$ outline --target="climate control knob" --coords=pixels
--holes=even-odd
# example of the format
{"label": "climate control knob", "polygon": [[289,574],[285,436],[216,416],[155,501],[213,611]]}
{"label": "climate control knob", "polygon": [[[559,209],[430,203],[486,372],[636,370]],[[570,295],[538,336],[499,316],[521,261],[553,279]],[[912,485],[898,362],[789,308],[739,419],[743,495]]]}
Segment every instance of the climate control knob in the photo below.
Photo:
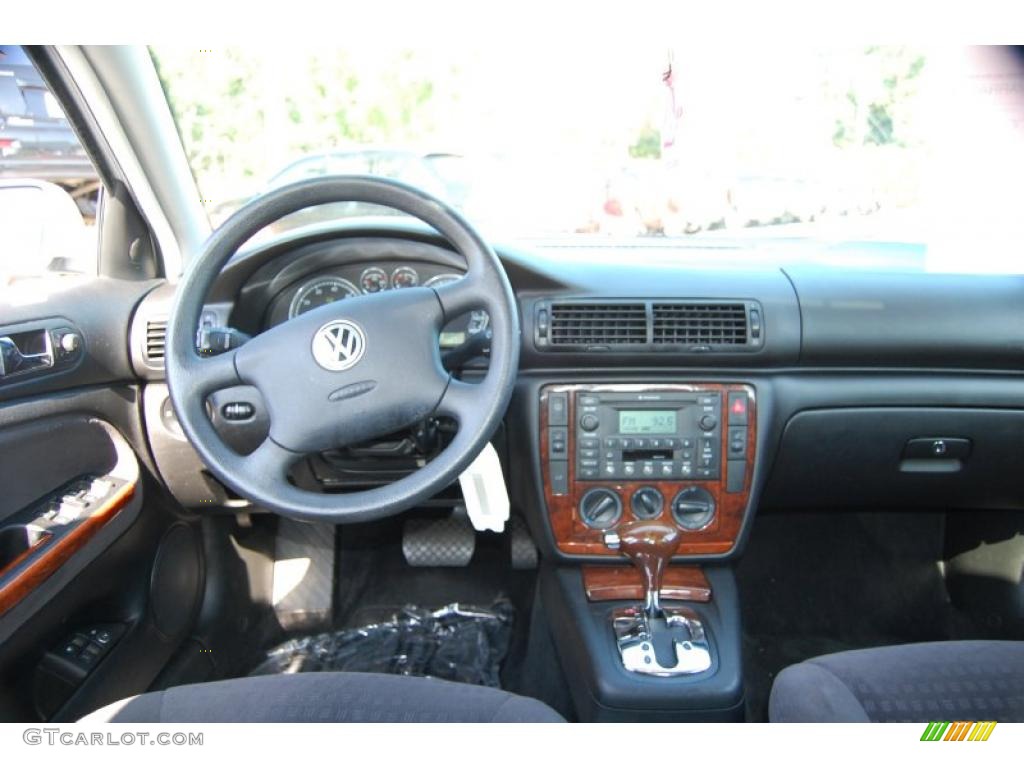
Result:
{"label": "climate control knob", "polygon": [[656,488],[647,486],[636,490],[631,498],[631,508],[634,516],[641,520],[651,520],[657,518],[661,515],[664,503],[664,498]]}
{"label": "climate control knob", "polygon": [[671,510],[672,515],[677,524],[686,530],[695,531],[705,527],[714,519],[715,509],[715,499],[706,489],[696,486],[692,486],[683,489],[673,499]]}
{"label": "climate control knob", "polygon": [[584,523],[591,528],[605,529],[614,525],[620,520],[622,513],[622,505],[618,494],[608,488],[598,487],[590,490],[582,497],[579,503],[579,514]]}

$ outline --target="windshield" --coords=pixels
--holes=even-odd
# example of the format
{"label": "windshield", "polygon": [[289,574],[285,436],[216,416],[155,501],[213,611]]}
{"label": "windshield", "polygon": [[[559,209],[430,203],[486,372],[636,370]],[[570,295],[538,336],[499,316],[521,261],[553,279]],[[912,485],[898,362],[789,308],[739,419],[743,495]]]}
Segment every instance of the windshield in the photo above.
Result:
{"label": "windshield", "polygon": [[[341,49],[267,47],[207,49],[156,47],[152,52],[212,225],[254,196],[277,186],[334,173],[372,173],[400,179],[442,198],[462,210],[485,235],[509,241],[546,239],[598,242],[640,237],[700,241],[728,239],[909,244],[934,268],[967,271],[1020,271],[1019,245],[1024,231],[1015,189],[1024,167],[1021,72],[1013,52],[1005,49],[882,47],[741,49],[656,46],[640,40],[612,48],[574,41],[556,49],[493,46],[475,51],[461,46],[399,47],[375,40],[374,45]],[[387,213],[347,203],[310,210],[279,224],[278,229],[329,220]]]}

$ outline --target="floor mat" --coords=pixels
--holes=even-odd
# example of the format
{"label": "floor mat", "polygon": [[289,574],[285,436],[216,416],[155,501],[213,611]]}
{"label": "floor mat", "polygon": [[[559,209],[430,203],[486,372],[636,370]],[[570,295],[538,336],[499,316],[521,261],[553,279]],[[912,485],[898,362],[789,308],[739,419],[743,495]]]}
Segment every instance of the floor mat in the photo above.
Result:
{"label": "floor mat", "polygon": [[324,671],[372,672],[433,677],[464,683],[500,687],[500,671],[511,641],[515,610],[509,600],[499,600],[486,609],[456,603],[434,610],[410,606],[361,626],[292,639],[268,652],[267,658],[250,674],[254,675]]}
{"label": "floor mat", "polygon": [[506,600],[514,606],[516,619],[513,625],[509,651],[501,670],[502,688],[512,692],[521,691],[527,641],[536,577],[536,571],[513,570],[506,536],[489,533],[478,533],[474,556],[469,566],[463,568],[411,567],[406,562],[401,549],[401,527],[395,520],[345,527],[339,535],[336,571],[336,593],[333,626],[337,628],[351,628],[373,623],[400,610],[404,605],[439,606],[453,604],[487,606]]}
{"label": "floor mat", "polygon": [[952,607],[938,563],[943,558],[943,515],[910,513],[844,514],[809,513],[758,516],[747,549],[737,569],[744,627],[744,660],[749,720],[764,721],[767,717],[767,702],[774,676],[786,666],[825,653],[891,644],[979,636],[972,621]]}

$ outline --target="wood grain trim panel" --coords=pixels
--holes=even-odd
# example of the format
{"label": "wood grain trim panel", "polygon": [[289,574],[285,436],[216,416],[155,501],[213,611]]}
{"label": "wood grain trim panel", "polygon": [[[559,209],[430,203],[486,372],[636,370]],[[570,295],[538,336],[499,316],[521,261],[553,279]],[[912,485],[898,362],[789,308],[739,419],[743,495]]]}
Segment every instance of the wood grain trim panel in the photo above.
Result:
{"label": "wood grain trim panel", "polygon": [[31,557],[39,550],[52,538],[52,534],[46,533],[41,536],[39,540],[29,548],[24,551],[0,570],[0,582],[9,573],[15,570],[25,561]]}
{"label": "wood grain trim panel", "polygon": [[[44,582],[86,544],[132,500],[136,491],[136,482],[130,482],[120,488],[113,496],[76,526],[65,534],[54,536],[46,542],[48,546],[38,546],[31,552],[39,555],[5,582],[0,584],[0,615],[5,614]],[[19,562],[24,563],[29,558],[19,558]]]}
{"label": "wood grain trim panel", "polygon": [[[582,571],[585,590],[589,601],[630,600],[642,600],[644,595],[640,572],[636,567],[627,566],[584,565]],[[665,600],[682,600],[696,602],[710,602],[712,595],[711,587],[702,570],[695,566],[673,566],[666,568],[660,595]]]}
{"label": "wood grain trim panel", "polygon": [[[704,487],[715,498],[717,512],[711,523],[700,531],[684,531],[676,554],[692,556],[725,554],[732,550],[738,537],[749,504],[757,446],[757,410],[756,393],[752,385],[739,383],[701,383],[697,384],[605,385],[558,384],[542,387],[540,399],[540,447],[542,482],[548,517],[557,549],[567,555],[598,556],[622,559],[622,555],[611,551],[604,545],[604,532],[586,526],[576,512],[580,498],[593,487],[606,487],[618,493],[623,503],[622,521],[630,520],[629,500],[638,487],[653,486],[661,492],[667,505],[682,488],[692,486]],[[581,480],[576,477],[576,447],[575,442],[576,392],[636,393],[650,391],[685,392],[720,392],[722,397],[722,417],[721,442],[722,472],[719,480],[699,480],[695,479],[664,481]],[[728,392],[745,392],[748,397],[746,470],[742,492],[726,493],[727,440],[728,436]],[[553,495],[549,476],[548,397],[553,392],[568,393],[567,453],[568,457],[568,495]],[[659,520],[674,522],[666,509]]]}

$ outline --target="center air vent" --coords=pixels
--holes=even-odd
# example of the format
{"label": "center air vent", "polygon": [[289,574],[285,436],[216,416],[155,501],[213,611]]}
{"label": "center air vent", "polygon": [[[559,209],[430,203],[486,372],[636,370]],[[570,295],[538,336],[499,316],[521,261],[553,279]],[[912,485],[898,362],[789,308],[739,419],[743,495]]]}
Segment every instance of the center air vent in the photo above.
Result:
{"label": "center air vent", "polygon": [[144,353],[144,357],[146,362],[152,365],[162,365],[165,354],[165,342],[167,323],[166,319],[148,319],[146,326],[146,333]]}
{"label": "center air vent", "polygon": [[742,303],[653,303],[653,344],[698,345],[746,345],[748,340],[747,307]]}
{"label": "center air vent", "polygon": [[534,306],[534,340],[539,349],[572,352],[598,352],[627,354],[658,353],[669,355],[750,353],[762,350],[765,340],[763,311],[759,303],[752,300],[692,299],[604,300],[582,299],[540,300]]}
{"label": "center air vent", "polygon": [[647,317],[645,303],[555,303],[550,306],[550,343],[555,346],[647,344]]}

